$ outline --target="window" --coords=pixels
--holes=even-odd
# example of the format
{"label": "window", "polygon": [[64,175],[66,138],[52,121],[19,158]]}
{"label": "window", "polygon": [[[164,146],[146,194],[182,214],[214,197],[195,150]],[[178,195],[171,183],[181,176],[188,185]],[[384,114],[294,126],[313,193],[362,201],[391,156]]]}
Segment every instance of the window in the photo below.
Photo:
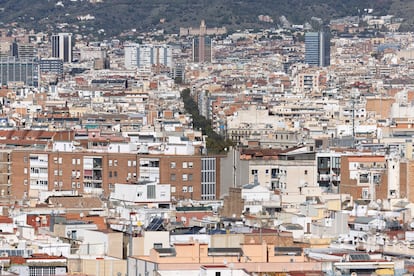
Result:
{"label": "window", "polygon": [[308,171],[306,169],[304,172],[305,175],[308,175]]}
{"label": "window", "polygon": [[150,199],[155,199],[156,197],[156,185],[148,185],[147,188],[147,198]]}
{"label": "window", "polygon": [[118,160],[114,160],[114,166],[118,166]]}
{"label": "window", "polygon": [[186,169],[188,166],[187,162],[183,162],[182,164],[182,168]]}
{"label": "window", "polygon": [[170,162],[170,168],[176,168],[176,163],[174,162]]}
{"label": "window", "polygon": [[193,186],[189,186],[188,188],[188,192],[192,193],[193,191]]}
{"label": "window", "polygon": [[112,171],[109,171],[109,177],[112,178]]}
{"label": "window", "polygon": [[61,163],[62,165],[63,161],[62,157],[59,157],[58,162],[60,165]]}
{"label": "window", "polygon": [[187,186],[183,186],[182,188],[182,192],[185,193],[187,193],[188,189],[187,190]]}
{"label": "window", "polygon": [[28,162],[28,158],[29,157],[25,156],[24,156],[23,160],[24,158],[24,163],[27,163]]}
{"label": "window", "polygon": [[176,174],[170,174],[170,181],[176,181]]}
{"label": "window", "polygon": [[267,174],[269,174],[269,169],[266,169],[265,172]]}
{"label": "window", "polygon": [[253,175],[257,175],[258,171],[257,169],[253,169],[255,170],[251,170],[251,174]]}
{"label": "window", "polygon": [[113,177],[117,177],[117,171],[114,171],[113,173]]}
{"label": "window", "polygon": [[26,168],[24,168],[24,174],[27,174],[28,173],[28,169]]}
{"label": "window", "polygon": [[80,188],[81,184],[80,186],[80,182],[77,182],[77,188]]}
{"label": "window", "polygon": [[362,188],[362,199],[369,199],[369,197],[370,197],[368,188],[364,188],[363,190]]}
{"label": "window", "polygon": [[108,163],[109,166],[113,166],[113,160],[109,160]]}
{"label": "window", "polygon": [[76,163],[76,159],[74,158],[72,158],[72,165],[75,165]]}
{"label": "window", "polygon": [[271,170],[271,177],[273,178],[277,178],[277,177],[279,173],[279,169],[273,168]]}
{"label": "window", "polygon": [[24,185],[27,185],[28,184],[28,180],[26,179],[24,179]]}
{"label": "window", "polygon": [[188,162],[188,168],[193,168],[193,162]]}
{"label": "window", "polygon": [[126,166],[131,167],[132,163],[131,160],[128,160],[127,164],[129,164]]}
{"label": "window", "polygon": [[50,266],[49,267],[45,266],[30,266],[29,269],[29,276],[46,275],[55,275],[56,273],[56,267]]}
{"label": "window", "polygon": [[187,181],[188,179],[188,175],[187,174],[183,174],[182,177],[182,181]]}
{"label": "window", "polygon": [[188,181],[192,181],[193,179],[193,174],[188,174]]}
{"label": "window", "polygon": [[175,186],[171,186],[171,193],[175,193],[176,191],[176,187]]}
{"label": "window", "polygon": [[74,189],[76,188],[76,182],[72,182],[71,185],[73,190]]}
{"label": "window", "polygon": [[80,165],[80,159],[78,157],[77,161],[77,165]]}
{"label": "window", "polygon": [[162,248],[162,243],[154,243],[153,246],[155,249]]}

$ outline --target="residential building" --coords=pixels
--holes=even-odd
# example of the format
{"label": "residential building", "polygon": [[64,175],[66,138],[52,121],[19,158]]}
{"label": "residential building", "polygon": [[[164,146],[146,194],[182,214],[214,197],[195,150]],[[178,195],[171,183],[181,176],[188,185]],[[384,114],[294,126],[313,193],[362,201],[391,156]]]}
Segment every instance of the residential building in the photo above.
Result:
{"label": "residential building", "polygon": [[13,164],[9,168],[11,185],[9,190],[5,189],[9,186],[7,178],[8,173],[4,172],[4,194],[13,198],[26,198],[30,197],[37,198],[41,191],[55,190],[62,191],[72,191],[79,194],[83,193],[99,195],[104,194],[109,195],[115,188],[115,183],[127,183],[132,184],[143,181],[150,181],[159,184],[171,184],[171,198],[175,200],[186,199],[209,200],[217,199],[220,194],[220,156],[188,155],[156,155],[116,152],[97,152],[69,151],[69,145],[66,151],[62,148],[58,151],[16,150],[11,153]]}
{"label": "residential building", "polygon": [[125,51],[125,55],[124,60],[125,68],[129,69],[138,68],[164,67],[172,69],[173,67],[172,48],[168,45],[139,44],[129,44],[124,47]]}
{"label": "residential building", "polygon": [[[133,256],[128,258],[128,267],[129,275],[144,275],[147,273],[153,272],[162,274],[166,271],[177,273],[185,273],[185,275],[200,275],[200,268],[203,271],[205,266],[220,266],[215,268],[214,273],[205,274],[204,271],[202,275],[231,275],[232,270],[235,275],[246,275],[246,273],[268,273],[296,271],[298,270],[318,272],[322,271],[322,262],[306,261],[301,247],[282,247],[274,244],[260,243],[244,243],[240,247],[218,248],[208,246],[208,244],[195,241],[187,243],[177,243],[172,247],[151,249],[150,256]],[[230,269],[230,273],[217,274],[219,272]]]}

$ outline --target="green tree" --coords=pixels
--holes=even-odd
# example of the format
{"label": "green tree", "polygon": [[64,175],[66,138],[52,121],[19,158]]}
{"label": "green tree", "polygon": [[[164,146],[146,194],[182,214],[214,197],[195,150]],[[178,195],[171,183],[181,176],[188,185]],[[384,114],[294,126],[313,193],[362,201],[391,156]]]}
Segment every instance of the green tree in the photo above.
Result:
{"label": "green tree", "polygon": [[181,97],[184,103],[184,107],[187,112],[192,115],[193,123],[193,127],[196,129],[201,129],[203,134],[207,136],[206,142],[207,146],[207,151],[210,153],[216,153],[214,154],[223,153],[227,147],[228,148],[233,145],[232,141],[227,139],[215,132],[211,126],[211,121],[206,119],[204,116],[200,115],[198,107],[194,100],[191,96],[189,87],[181,92]]}

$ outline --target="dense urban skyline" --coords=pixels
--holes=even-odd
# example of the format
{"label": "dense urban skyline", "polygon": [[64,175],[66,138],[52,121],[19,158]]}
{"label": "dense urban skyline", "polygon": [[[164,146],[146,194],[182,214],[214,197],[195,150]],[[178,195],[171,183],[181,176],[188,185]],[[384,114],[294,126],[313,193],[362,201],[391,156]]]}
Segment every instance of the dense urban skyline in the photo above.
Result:
{"label": "dense urban skyline", "polygon": [[[12,2],[6,1],[1,8],[5,19],[0,27],[0,249],[1,275],[187,275],[244,276],[285,275],[409,275],[413,274],[414,210],[413,108],[414,92],[414,39],[408,27],[411,19],[391,12],[409,4],[375,0],[367,8],[359,0],[340,7],[338,1],[330,1],[331,8],[316,1],[278,2],[280,10],[273,10],[273,1],[221,3],[214,1],[197,5],[189,1],[142,3],[103,1],[50,1],[33,4],[33,14],[42,6],[44,10],[38,25],[29,22],[39,20],[23,6],[18,12]],[[128,13],[138,16],[144,11],[149,14],[140,28],[132,28]],[[168,17],[171,8],[195,11],[178,20]],[[123,28],[104,29],[99,24],[103,13],[108,27],[116,20]],[[116,13],[128,3],[129,7],[121,21]],[[296,21],[293,14],[283,14],[287,7],[298,9]],[[319,17],[325,10],[332,10],[332,16]],[[13,13],[16,23],[9,22],[9,13]],[[217,20],[211,20],[211,12],[217,13]],[[249,15],[242,15],[250,6]]]}

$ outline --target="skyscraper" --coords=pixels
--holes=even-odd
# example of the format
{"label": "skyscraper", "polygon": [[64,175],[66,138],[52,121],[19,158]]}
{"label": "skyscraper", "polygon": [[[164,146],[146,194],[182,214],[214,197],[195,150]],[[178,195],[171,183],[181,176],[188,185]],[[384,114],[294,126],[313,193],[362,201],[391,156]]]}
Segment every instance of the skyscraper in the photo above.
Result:
{"label": "skyscraper", "polygon": [[312,66],[317,66],[324,67],[330,65],[330,38],[328,33],[324,32],[309,32],[305,34],[305,63],[306,63]]}
{"label": "skyscraper", "polygon": [[55,58],[59,58],[63,60],[63,62],[72,62],[72,34],[70,33],[60,33],[58,34],[52,35],[51,39],[52,51],[52,57]]}
{"label": "skyscraper", "polygon": [[212,60],[212,41],[210,37],[206,35],[206,26],[204,20],[202,20],[200,27],[200,34],[198,37],[194,37],[193,42],[193,62],[201,62],[199,63],[207,62],[211,62]]}

